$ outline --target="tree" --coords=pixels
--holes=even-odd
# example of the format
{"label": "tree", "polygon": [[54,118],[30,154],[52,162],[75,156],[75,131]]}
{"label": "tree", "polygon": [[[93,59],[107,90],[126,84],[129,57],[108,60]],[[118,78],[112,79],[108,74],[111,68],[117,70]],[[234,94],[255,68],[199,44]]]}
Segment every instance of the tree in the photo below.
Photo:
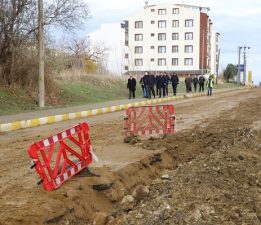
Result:
{"label": "tree", "polygon": [[237,74],[237,68],[236,66],[232,64],[228,64],[226,68],[223,73],[224,78],[229,84],[229,80],[231,79],[235,79],[234,78]]}
{"label": "tree", "polygon": [[[23,57],[24,51],[28,51],[29,48],[34,48],[37,41],[37,35],[38,25],[37,21],[38,17],[37,12],[37,0],[0,0],[0,82],[4,84],[10,85],[14,82],[16,82],[21,79],[19,71],[21,65],[17,65],[18,61],[23,65]],[[45,2],[44,15],[44,20],[45,32],[47,32],[47,27],[54,26],[70,31],[77,27],[80,28],[84,21],[89,18],[89,14],[88,7],[84,0],[50,0]],[[26,86],[26,82],[23,82]]]}

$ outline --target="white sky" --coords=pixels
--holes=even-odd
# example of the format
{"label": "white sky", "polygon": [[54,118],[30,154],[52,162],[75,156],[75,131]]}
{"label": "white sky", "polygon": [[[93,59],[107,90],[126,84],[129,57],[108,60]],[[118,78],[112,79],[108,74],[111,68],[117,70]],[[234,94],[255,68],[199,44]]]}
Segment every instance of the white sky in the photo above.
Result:
{"label": "white sky", "polygon": [[[213,23],[213,30],[220,32],[220,51],[221,49],[220,61],[221,69],[224,69],[228,63],[237,64],[238,59],[237,52],[237,46],[241,46],[246,45],[251,47],[251,49],[247,51],[247,70],[253,70],[253,79],[255,83],[261,82],[261,58],[261,0],[194,0],[177,1],[169,0],[150,0],[148,4],[171,3],[182,3],[210,7],[211,10],[208,12]],[[121,22],[127,16],[142,10],[144,5],[145,0],[85,0],[89,5],[92,18],[88,21],[86,33],[87,33],[97,30],[102,23]]]}

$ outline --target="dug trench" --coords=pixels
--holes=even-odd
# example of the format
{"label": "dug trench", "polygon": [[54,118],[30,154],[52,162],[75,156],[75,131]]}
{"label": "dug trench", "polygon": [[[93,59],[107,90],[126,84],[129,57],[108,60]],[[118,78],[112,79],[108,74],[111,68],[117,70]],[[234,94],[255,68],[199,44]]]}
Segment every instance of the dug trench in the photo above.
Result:
{"label": "dug trench", "polygon": [[[258,94],[218,114],[215,118],[202,120],[201,124],[165,137],[154,137],[147,139],[132,139],[130,143],[120,143],[120,147],[127,149],[131,153],[132,149],[146,152],[140,159],[122,166],[108,166],[102,163],[90,168],[91,172],[85,171],[73,178],[56,191],[45,193],[41,187],[35,189],[26,200],[23,196],[28,196],[27,192],[32,192],[32,184],[20,188],[18,181],[14,187],[1,193],[5,199],[6,213],[1,213],[0,224],[88,224],[93,225],[142,224],[146,225],[171,224],[260,224],[261,216],[261,144],[261,113],[260,95]],[[14,196],[17,192],[16,202],[11,202],[9,194]],[[32,172],[27,172],[26,177],[32,180]],[[106,133],[106,126],[100,129]],[[15,190],[21,190],[20,194]],[[181,122],[179,117],[177,122]]]}

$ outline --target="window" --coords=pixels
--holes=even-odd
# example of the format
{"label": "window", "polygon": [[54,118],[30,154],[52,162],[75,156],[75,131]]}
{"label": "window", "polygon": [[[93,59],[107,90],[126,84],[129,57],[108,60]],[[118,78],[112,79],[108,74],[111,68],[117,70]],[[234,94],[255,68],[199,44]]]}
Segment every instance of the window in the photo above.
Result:
{"label": "window", "polygon": [[161,20],[159,21],[158,22],[158,28],[166,28],[166,20]]}
{"label": "window", "polygon": [[155,9],[151,9],[151,12],[155,12]]}
{"label": "window", "polygon": [[126,52],[124,57],[127,58],[129,57],[129,54],[127,53]]}
{"label": "window", "polygon": [[179,14],[179,8],[173,8],[172,13],[175,14]]}
{"label": "window", "polygon": [[143,21],[135,21],[135,28],[143,28]]}
{"label": "window", "polygon": [[185,35],[185,40],[193,40],[193,33],[191,32],[186,32]]}
{"label": "window", "polygon": [[187,20],[185,20],[185,27],[193,27],[193,20],[191,19]]}
{"label": "window", "polygon": [[158,9],[158,15],[166,15],[166,9]]}
{"label": "window", "polygon": [[135,41],[143,41],[143,35],[141,34],[135,34]]}
{"label": "window", "polygon": [[179,40],[179,34],[177,33],[172,33],[172,40]]}
{"label": "window", "polygon": [[178,45],[174,45],[173,47],[172,45],[172,53],[178,53]]}
{"label": "window", "polygon": [[172,23],[172,27],[179,27],[179,20],[173,20]]}
{"label": "window", "polygon": [[153,49],[156,47],[152,46],[149,48]]}
{"label": "window", "polygon": [[151,24],[155,24],[155,21],[153,20],[152,19]]}
{"label": "window", "polygon": [[141,46],[135,46],[135,53],[138,54],[142,54],[143,52],[143,47]]}
{"label": "window", "polygon": [[166,33],[159,33],[158,36],[158,40],[162,40],[160,41],[166,40]]}
{"label": "window", "polygon": [[185,45],[185,53],[193,53],[193,46],[191,45]]}
{"label": "window", "polygon": [[159,58],[158,61],[158,66],[165,66],[166,64],[166,59],[164,58]]}
{"label": "window", "polygon": [[158,46],[158,53],[166,53],[166,46]]}
{"label": "window", "polygon": [[154,58],[151,58],[150,61],[153,62],[154,62]]}
{"label": "window", "polygon": [[172,65],[174,66],[178,66],[178,58],[172,58]]}
{"label": "window", "polygon": [[193,64],[193,59],[191,58],[185,58],[184,61],[184,65],[188,66],[192,66]]}
{"label": "window", "polygon": [[156,35],[153,33],[151,33],[151,37],[154,37]]}
{"label": "window", "polygon": [[143,60],[141,59],[135,59],[135,66],[142,66],[143,64]]}
{"label": "window", "polygon": [[124,66],[124,69],[127,70],[128,70],[128,66]]}

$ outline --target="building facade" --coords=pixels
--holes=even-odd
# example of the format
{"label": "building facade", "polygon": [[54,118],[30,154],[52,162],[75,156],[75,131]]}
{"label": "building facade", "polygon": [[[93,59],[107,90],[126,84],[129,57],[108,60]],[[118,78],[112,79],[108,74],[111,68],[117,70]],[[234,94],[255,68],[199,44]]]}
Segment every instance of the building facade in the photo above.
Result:
{"label": "building facade", "polygon": [[209,8],[180,4],[168,4],[150,5],[145,2],[144,10],[127,18],[122,26],[125,30],[125,72],[135,72],[140,73],[146,71],[156,71],[154,72],[165,71],[170,72],[174,71],[180,74],[204,74],[210,71],[211,63],[211,29],[212,23],[208,15],[204,11],[208,11]]}

